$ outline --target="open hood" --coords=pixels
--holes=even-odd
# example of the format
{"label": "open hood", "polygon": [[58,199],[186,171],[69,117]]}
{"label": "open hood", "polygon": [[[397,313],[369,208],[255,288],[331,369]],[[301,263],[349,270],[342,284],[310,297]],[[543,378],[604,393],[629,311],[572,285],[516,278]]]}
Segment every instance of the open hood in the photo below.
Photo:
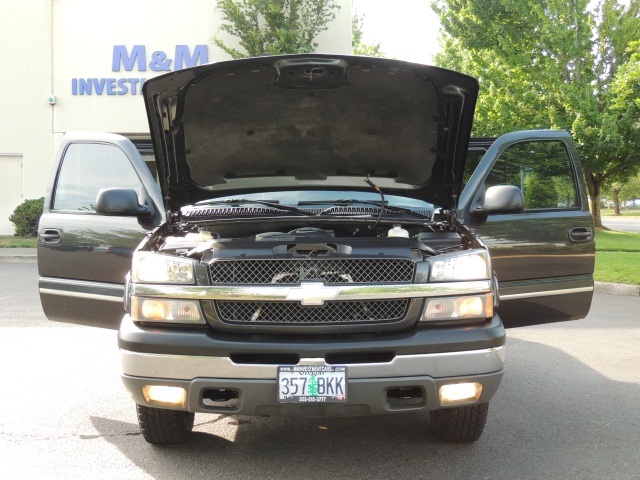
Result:
{"label": "open hood", "polygon": [[460,189],[478,89],[477,80],[458,73],[434,67],[387,59],[334,55],[306,54],[236,60],[184,69],[148,80],[143,89],[161,185],[169,210],[207,198],[270,191],[315,189],[326,190],[372,190],[364,180],[368,177],[386,193],[419,199],[446,208],[455,208]]}

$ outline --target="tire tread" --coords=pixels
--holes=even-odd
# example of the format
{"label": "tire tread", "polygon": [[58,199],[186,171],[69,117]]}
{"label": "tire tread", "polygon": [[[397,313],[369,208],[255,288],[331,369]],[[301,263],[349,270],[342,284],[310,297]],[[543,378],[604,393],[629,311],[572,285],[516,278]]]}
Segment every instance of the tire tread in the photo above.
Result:
{"label": "tire tread", "polygon": [[481,437],[485,426],[488,415],[488,402],[469,406],[464,406],[438,410],[430,412],[431,426],[436,437],[442,441],[458,443],[468,443],[476,441]]}
{"label": "tire tread", "polygon": [[193,427],[195,414],[191,412],[156,408],[137,405],[137,414],[139,426],[144,438],[148,443],[155,444],[174,444],[186,442]]}

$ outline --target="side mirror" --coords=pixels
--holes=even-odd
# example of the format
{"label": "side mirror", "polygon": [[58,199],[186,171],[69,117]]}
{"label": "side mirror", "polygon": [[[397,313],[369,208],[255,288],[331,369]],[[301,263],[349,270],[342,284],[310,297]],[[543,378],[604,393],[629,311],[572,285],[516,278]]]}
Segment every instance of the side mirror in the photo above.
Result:
{"label": "side mirror", "polygon": [[148,218],[153,216],[154,212],[153,207],[138,204],[138,196],[135,190],[131,189],[110,188],[100,190],[97,197],[95,210],[98,214],[113,216],[131,216]]}
{"label": "side mirror", "polygon": [[490,187],[486,191],[482,203],[476,204],[472,209],[471,214],[479,216],[485,216],[494,213],[518,213],[524,211],[524,198],[522,192],[518,187],[510,185],[499,185]]}

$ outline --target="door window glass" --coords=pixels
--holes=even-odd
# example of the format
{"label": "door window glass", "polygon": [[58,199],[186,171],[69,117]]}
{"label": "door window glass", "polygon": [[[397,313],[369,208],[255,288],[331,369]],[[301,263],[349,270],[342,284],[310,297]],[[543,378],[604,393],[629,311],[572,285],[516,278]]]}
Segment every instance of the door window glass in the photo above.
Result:
{"label": "door window glass", "polygon": [[145,153],[141,153],[141,155],[146,165],[150,171],[153,177],[156,181],[157,184],[158,182],[157,167],[155,160],[155,156],[153,154]]}
{"label": "door window glass", "polygon": [[72,144],[67,148],[57,180],[53,208],[57,210],[65,210],[89,212],[95,211],[95,203],[99,191],[104,188],[123,188],[134,189],[140,197],[141,189],[141,183],[129,159],[121,149],[115,146],[106,144],[79,144]]}
{"label": "door window glass", "polygon": [[469,148],[466,159],[463,180],[462,186],[463,190],[478,165],[480,161],[486,153],[487,149],[482,147],[477,148]]}
{"label": "door window glass", "polygon": [[485,188],[497,185],[513,185],[519,187],[524,195],[525,203],[525,209],[542,209],[575,208],[579,206],[575,180],[567,150],[563,142],[557,141],[533,141],[514,144],[506,149],[497,160],[485,182]]}

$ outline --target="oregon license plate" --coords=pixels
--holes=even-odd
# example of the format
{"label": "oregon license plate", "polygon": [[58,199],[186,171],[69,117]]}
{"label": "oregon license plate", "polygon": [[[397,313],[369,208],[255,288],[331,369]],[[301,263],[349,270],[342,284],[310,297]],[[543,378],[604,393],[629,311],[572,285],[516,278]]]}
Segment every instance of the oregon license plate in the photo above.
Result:
{"label": "oregon license plate", "polygon": [[347,402],[347,377],[346,366],[306,366],[278,366],[278,401],[282,403]]}

